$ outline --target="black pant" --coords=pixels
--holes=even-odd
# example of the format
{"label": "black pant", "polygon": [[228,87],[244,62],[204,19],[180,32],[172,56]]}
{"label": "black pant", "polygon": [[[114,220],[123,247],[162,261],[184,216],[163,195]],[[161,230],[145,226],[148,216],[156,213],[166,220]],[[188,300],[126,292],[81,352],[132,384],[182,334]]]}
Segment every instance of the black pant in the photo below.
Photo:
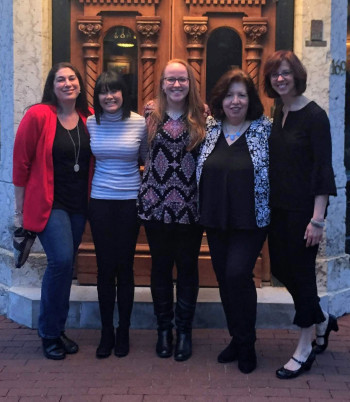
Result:
{"label": "black pant", "polygon": [[245,230],[227,230],[211,229],[206,229],[209,247],[213,266],[219,285],[220,294],[230,334],[237,345],[253,345],[256,339],[255,328],[257,304],[257,297],[255,285],[253,279],[253,271],[257,257],[258,257],[266,237],[267,229]]}
{"label": "black pant", "polygon": [[[102,326],[107,327],[113,326],[113,317],[116,294],[117,293],[117,298],[120,327],[129,327],[134,297],[134,283],[133,266],[134,256],[139,228],[139,224],[137,218],[136,200],[109,200],[91,199],[89,207],[89,215],[92,234],[95,246],[98,270],[97,283],[98,295]],[[117,292],[116,291],[115,278],[117,278]]]}
{"label": "black pant", "polygon": [[271,216],[271,224],[269,230],[269,248],[272,274],[285,285],[287,289],[293,297],[296,312],[293,323],[303,328],[322,322],[325,320],[319,301],[317,290],[315,268],[315,263],[318,249],[318,245],[311,247],[306,247],[306,241],[304,238],[305,231],[312,215],[312,211],[292,211],[277,209],[273,208]]}
{"label": "black pant", "polygon": [[200,226],[192,224],[166,224],[154,222],[145,222],[145,228],[152,258],[151,288],[154,305],[154,311],[157,318],[159,329],[167,329],[172,327],[172,320],[174,316],[173,307],[173,268],[176,263],[177,272],[176,288],[177,294],[177,303],[175,313],[175,322],[178,329],[182,331],[188,331],[192,328],[192,324],[198,292],[199,283],[198,274],[198,258],[201,242],[203,230]]}

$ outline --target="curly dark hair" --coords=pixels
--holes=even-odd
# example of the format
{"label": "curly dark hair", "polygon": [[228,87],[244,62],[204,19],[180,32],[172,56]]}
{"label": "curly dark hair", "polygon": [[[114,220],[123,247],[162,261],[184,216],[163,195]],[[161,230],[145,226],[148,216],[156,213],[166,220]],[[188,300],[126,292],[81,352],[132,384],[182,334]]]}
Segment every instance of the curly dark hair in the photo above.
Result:
{"label": "curly dark hair", "polygon": [[227,71],[216,83],[212,91],[210,99],[210,109],[214,118],[222,120],[225,116],[222,104],[225,97],[232,83],[243,83],[246,87],[249,101],[246,119],[249,120],[255,120],[263,114],[264,109],[253,81],[247,73],[238,68]]}

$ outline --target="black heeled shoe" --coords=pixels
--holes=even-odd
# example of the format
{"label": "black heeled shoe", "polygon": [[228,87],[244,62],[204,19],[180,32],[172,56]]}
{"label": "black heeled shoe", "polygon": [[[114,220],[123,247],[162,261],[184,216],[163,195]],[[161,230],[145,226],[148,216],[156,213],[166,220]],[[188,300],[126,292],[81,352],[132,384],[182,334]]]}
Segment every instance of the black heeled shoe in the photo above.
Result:
{"label": "black heeled shoe", "polygon": [[237,346],[234,342],[234,340],[232,339],[228,346],[218,355],[217,360],[220,363],[229,363],[234,361],[237,360],[238,357]]}
{"label": "black heeled shoe", "polygon": [[42,338],[42,341],[43,353],[46,358],[53,360],[61,360],[65,358],[66,356],[66,351],[65,351],[62,343],[60,338],[50,339]]}
{"label": "black heeled shoe", "polygon": [[158,337],[156,347],[156,352],[159,358],[168,358],[172,356],[173,350],[173,338],[172,329],[166,329],[164,330],[158,329]]}
{"label": "black heeled shoe", "polygon": [[299,369],[293,371],[285,368],[286,367],[282,367],[276,371],[276,376],[280,379],[290,379],[298,377],[301,374],[306,371],[310,370],[315,359],[316,354],[315,353],[313,349],[305,362],[302,362],[293,357],[291,358],[300,365]]}
{"label": "black heeled shoe", "polygon": [[328,345],[328,340],[330,333],[332,330],[336,332],[338,332],[339,328],[337,322],[337,318],[333,315],[329,314],[329,318],[328,323],[325,334],[323,335],[318,335],[315,337],[320,338],[324,338],[324,342],[323,345],[318,345],[315,339],[312,343],[312,345],[313,349],[316,354],[319,354],[323,352],[327,349]]}
{"label": "black heeled shoe", "polygon": [[177,332],[177,337],[174,358],[177,361],[185,361],[189,359],[191,357],[192,353],[192,336],[191,332]]}
{"label": "black heeled shoe", "polygon": [[61,334],[60,339],[63,347],[67,355],[68,354],[74,354],[78,352],[79,348],[76,342],[75,342],[66,336],[65,332],[61,332]]}

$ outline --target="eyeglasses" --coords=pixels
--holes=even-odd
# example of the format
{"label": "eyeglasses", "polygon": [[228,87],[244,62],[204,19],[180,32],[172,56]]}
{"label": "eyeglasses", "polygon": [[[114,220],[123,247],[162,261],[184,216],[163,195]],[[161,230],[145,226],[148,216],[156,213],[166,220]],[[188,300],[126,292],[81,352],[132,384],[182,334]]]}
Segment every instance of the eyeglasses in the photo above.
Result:
{"label": "eyeglasses", "polygon": [[180,85],[185,85],[189,80],[189,78],[187,77],[181,77],[177,78],[173,77],[164,77],[164,80],[170,85],[174,85],[177,80]]}
{"label": "eyeglasses", "polygon": [[283,78],[287,78],[291,76],[292,75],[292,71],[288,70],[285,70],[279,73],[277,72],[274,73],[271,73],[271,79],[276,80],[281,76]]}

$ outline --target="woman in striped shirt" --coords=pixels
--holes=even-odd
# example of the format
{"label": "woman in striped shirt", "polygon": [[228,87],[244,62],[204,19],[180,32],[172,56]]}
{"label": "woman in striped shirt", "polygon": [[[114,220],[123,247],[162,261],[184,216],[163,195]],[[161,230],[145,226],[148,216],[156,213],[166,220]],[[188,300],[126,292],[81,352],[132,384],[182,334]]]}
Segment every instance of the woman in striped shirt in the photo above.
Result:
{"label": "woman in striped shirt", "polygon": [[[125,84],[117,74],[110,70],[101,74],[97,80],[94,93],[94,103],[95,115],[90,117],[86,123],[91,137],[91,150],[96,159],[95,169],[92,185],[89,213],[92,234],[95,246],[98,270],[97,287],[102,327],[101,340],[96,352],[96,358],[105,358],[109,356],[113,348],[116,356],[121,357],[126,356],[129,351],[129,334],[130,318],[133,306],[134,288],[133,261],[139,227],[137,216],[136,200],[141,181],[139,170],[139,159],[143,160],[147,150],[147,131],[144,117],[130,111],[130,98]],[[116,294],[117,299],[119,318],[119,325],[114,336],[113,316]],[[115,276],[117,280],[117,288],[115,284]]]}

